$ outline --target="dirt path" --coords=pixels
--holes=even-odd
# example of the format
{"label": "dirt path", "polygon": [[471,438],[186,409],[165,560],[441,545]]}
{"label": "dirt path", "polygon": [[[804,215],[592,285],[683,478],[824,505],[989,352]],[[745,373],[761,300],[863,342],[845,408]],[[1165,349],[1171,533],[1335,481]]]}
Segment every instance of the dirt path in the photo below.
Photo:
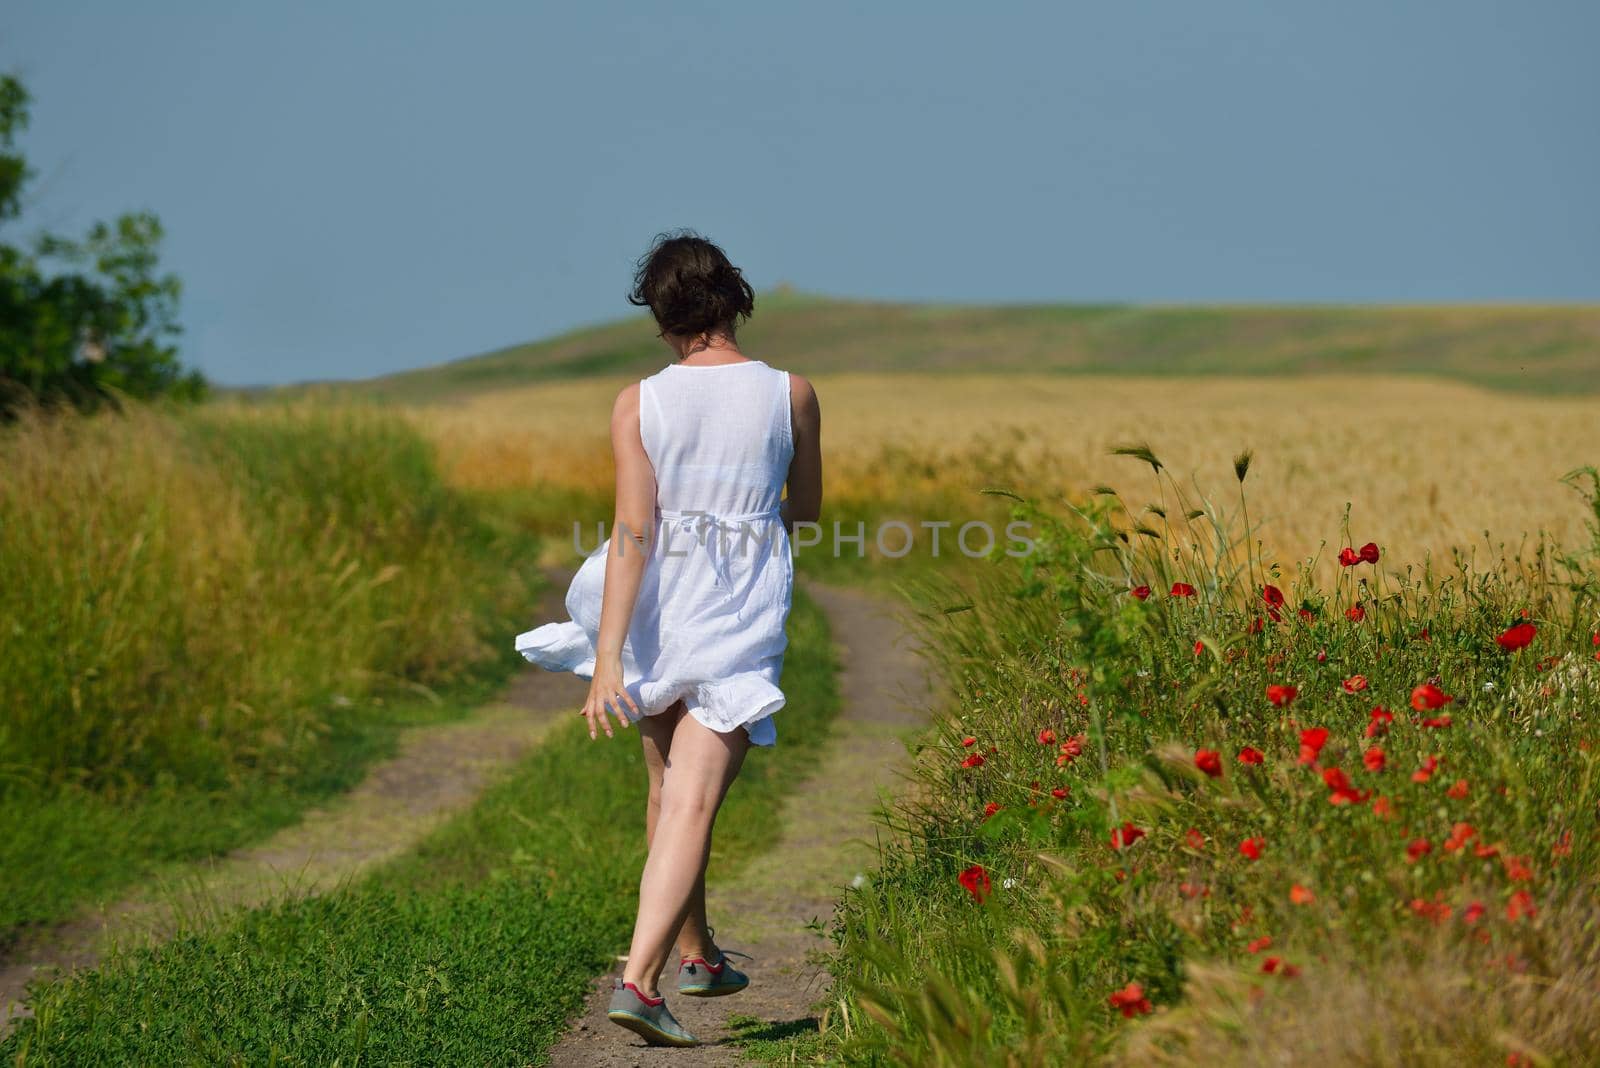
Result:
{"label": "dirt path", "polygon": [[[256,846],[187,869],[131,897],[35,935],[0,960],[0,1035],[29,1010],[21,1002],[26,984],[36,976],[94,965],[111,945],[165,938],[198,920],[286,896],[323,892],[408,849],[446,818],[470,805],[494,778],[531,750],[548,728],[581,706],[588,684],[572,676],[529,670],[520,673],[499,701],[458,722],[406,731],[395,756],[373,767],[357,787]],[[555,575],[536,618],[559,618],[567,582]]]}
{"label": "dirt path", "polygon": [[[884,793],[895,789],[906,758],[902,739],[927,718],[931,692],[922,661],[889,607],[882,600],[858,591],[812,585],[807,590],[827,613],[842,662],[840,713],[816,774],[785,801],[780,843],[750,864],[732,884],[710,885],[710,914],[725,948],[751,954],[752,960],[738,962],[751,977],[751,986],[739,995],[713,1000],[674,996],[671,975],[663,983],[675,1016],[706,1045],[691,1052],[651,1048],[605,1019],[611,976],[599,981],[585,1012],[552,1053],[553,1066],[609,1068],[640,1065],[725,1065],[742,1063],[738,1048],[729,1044],[725,1022],[730,1015],[752,1016],[764,1022],[763,1034],[776,1037],[811,1026],[811,1007],[825,992],[826,975],[806,958],[825,943],[822,935],[806,929],[814,920],[827,924],[838,889],[869,869],[876,855],[871,817]],[[803,744],[803,740],[781,735],[780,744]]]}

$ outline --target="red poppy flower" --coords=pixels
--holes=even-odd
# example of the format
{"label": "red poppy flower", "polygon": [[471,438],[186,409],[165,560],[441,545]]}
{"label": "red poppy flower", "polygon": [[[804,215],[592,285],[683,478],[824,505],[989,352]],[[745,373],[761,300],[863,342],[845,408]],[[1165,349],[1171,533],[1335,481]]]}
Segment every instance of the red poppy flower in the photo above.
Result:
{"label": "red poppy flower", "polygon": [[1367,771],[1374,773],[1382,771],[1386,765],[1386,754],[1379,746],[1372,746],[1363,754],[1363,763]]}
{"label": "red poppy flower", "polygon": [[1453,826],[1451,834],[1441,845],[1446,852],[1456,852],[1463,848],[1471,838],[1475,837],[1477,833],[1473,826],[1464,822],[1458,822]]}
{"label": "red poppy flower", "polygon": [[1363,606],[1357,604],[1348,609],[1346,613],[1346,618],[1353,622],[1360,622],[1364,620],[1367,613]]}
{"label": "red poppy flower", "polygon": [[1247,628],[1247,634],[1254,635],[1262,633],[1264,626],[1263,619],[1259,616],[1255,616]]}
{"label": "red poppy flower", "polygon": [[1238,852],[1251,861],[1259,860],[1265,842],[1264,838],[1257,837],[1243,839],[1238,846]]}
{"label": "red poppy flower", "polygon": [[1359,554],[1354,548],[1348,547],[1344,547],[1340,552],[1338,558],[1340,565],[1347,568],[1358,564],[1362,561]]}
{"label": "red poppy flower", "polygon": [[1315,658],[1320,663],[1326,663],[1327,659],[1327,654],[1325,649],[1319,649]]}
{"label": "red poppy flower", "polygon": [[1335,805],[1356,804],[1365,803],[1371,792],[1354,789],[1348,777],[1340,768],[1331,767],[1323,770],[1323,779],[1330,791],[1329,802]]}
{"label": "red poppy flower", "polygon": [[1370,542],[1365,544],[1360,548],[1359,553],[1360,559],[1367,563],[1376,564],[1380,558],[1380,551],[1376,543]]}
{"label": "red poppy flower", "polygon": [[960,762],[960,767],[968,769],[980,767],[985,763],[986,759],[981,753],[974,752]]}
{"label": "red poppy flower", "polygon": [[1132,596],[1141,601],[1148,599],[1152,593],[1151,588],[1147,585],[1141,585],[1133,588],[1129,591]]}
{"label": "red poppy flower", "polygon": [[1571,848],[1572,832],[1569,828],[1556,843],[1551,847],[1551,854],[1553,858],[1565,857],[1571,855]]}
{"label": "red poppy flower", "polygon": [[1196,594],[1196,590],[1192,585],[1182,582],[1175,582],[1172,586],[1170,592],[1170,596],[1183,598],[1194,597]]}
{"label": "red poppy flower", "polygon": [[1437,686],[1431,683],[1424,683],[1413,689],[1411,696],[1411,706],[1416,712],[1436,710],[1454,701],[1454,697],[1446,694]]}
{"label": "red poppy flower", "polygon": [[1389,726],[1393,721],[1394,717],[1392,713],[1381,706],[1376,706],[1369,712],[1369,722],[1364,733],[1367,738],[1377,737],[1386,734]]}
{"label": "red poppy flower", "polygon": [[1420,769],[1412,774],[1412,781],[1420,783],[1427,782],[1437,768],[1440,762],[1438,756],[1430,756],[1424,758]]}
{"label": "red poppy flower", "polygon": [[1315,895],[1311,890],[1299,884],[1292,884],[1289,893],[1289,898],[1294,905],[1306,905],[1315,901]]}
{"label": "red poppy flower", "polygon": [[1125,1019],[1152,1012],[1152,1005],[1145,996],[1141,986],[1135,982],[1129,982],[1124,988],[1111,994],[1108,999],[1109,1007],[1120,1012]]}
{"label": "red poppy flower", "polygon": [[1425,899],[1419,898],[1412,899],[1410,907],[1414,913],[1421,917],[1429,919],[1437,925],[1449,919],[1452,912],[1451,906],[1443,900],[1442,894],[1436,894],[1434,901],[1430,902]]}
{"label": "red poppy flower", "polygon": [[1203,640],[1196,640],[1193,647],[1193,655],[1200,656],[1203,652],[1205,647]]}
{"label": "red poppy flower", "polygon": [[1528,646],[1534,639],[1538,629],[1530,622],[1522,622],[1511,627],[1496,637],[1496,642],[1503,650],[1510,651],[1518,650]]}
{"label": "red poppy flower", "polygon": [[990,802],[985,806],[984,813],[984,819],[986,820],[1002,810],[1002,806],[996,802]]}
{"label": "red poppy flower", "polygon": [[1415,863],[1432,851],[1432,845],[1427,839],[1414,839],[1407,845],[1406,850],[1407,859],[1409,863]]}
{"label": "red poppy flower", "polygon": [[1394,812],[1393,802],[1387,797],[1380,796],[1373,801],[1372,806],[1373,813],[1380,818],[1385,820],[1393,818]]}
{"label": "red poppy flower", "polygon": [[1085,734],[1078,734],[1067,739],[1061,746],[1057,761],[1058,766],[1065,766],[1081,755],[1087,739]]}
{"label": "red poppy flower", "polygon": [[1474,855],[1480,859],[1495,856],[1500,852],[1500,847],[1497,843],[1493,845],[1480,843],[1474,847]]}
{"label": "red poppy flower", "polygon": [[1303,606],[1297,610],[1297,615],[1303,620],[1307,622],[1313,622],[1316,618],[1316,614],[1311,608]]}
{"label": "red poppy flower", "polygon": [[1112,828],[1110,835],[1111,848],[1118,850],[1129,847],[1135,842],[1145,836],[1146,832],[1130,822],[1125,822],[1121,828]]}
{"label": "red poppy flower", "polygon": [[1250,746],[1245,746],[1238,751],[1237,758],[1239,763],[1247,765],[1261,765],[1264,761],[1264,756],[1262,752]]}
{"label": "red poppy flower", "polygon": [[1469,784],[1467,779],[1458,779],[1446,792],[1448,796],[1454,799],[1463,799],[1467,797],[1469,793]]}
{"label": "red poppy flower", "polygon": [[1040,745],[1052,745],[1056,743],[1056,734],[1051,728],[1042,728],[1037,735],[1037,740]]}
{"label": "red poppy flower", "polygon": [[1474,925],[1481,921],[1486,912],[1486,908],[1481,901],[1474,900],[1463,910],[1462,921],[1469,925]]}
{"label": "red poppy flower", "polygon": [[1202,748],[1195,752],[1194,759],[1195,767],[1208,776],[1213,778],[1222,777],[1222,766],[1219,752]]}
{"label": "red poppy flower", "polygon": [[1345,679],[1342,684],[1344,690],[1348,693],[1353,694],[1358,693],[1367,689],[1369,685],[1368,679],[1363,675],[1358,674]]}
{"label": "red poppy flower", "polygon": [[1525,890],[1519,890],[1511,895],[1506,907],[1506,914],[1509,921],[1514,922],[1524,917],[1533,917],[1537,911],[1531,894]]}
{"label": "red poppy flower", "polygon": [[990,893],[991,887],[989,875],[981,865],[974,864],[958,874],[958,882],[976,902],[982,903]]}
{"label": "red poppy flower", "polygon": [[1277,707],[1287,707],[1297,696],[1299,691],[1296,687],[1289,685],[1271,684],[1266,687],[1266,696],[1268,701]]}
{"label": "red poppy flower", "polygon": [[1315,763],[1329,736],[1328,729],[1321,727],[1302,730],[1299,736],[1299,764],[1308,765]]}
{"label": "red poppy flower", "polygon": [[1285,603],[1284,595],[1276,586],[1268,584],[1263,587],[1262,594],[1262,599],[1266,606],[1267,615],[1275,622],[1281,621],[1281,609]]}
{"label": "red poppy flower", "polygon": [[960,744],[964,747],[970,747],[976,744],[976,737],[967,736],[962,739]]}
{"label": "red poppy flower", "polygon": [[1070,791],[1068,787],[1056,787],[1051,790],[1052,797],[1058,800],[1063,800],[1068,796]]}
{"label": "red poppy flower", "polygon": [[1258,954],[1265,949],[1271,947],[1273,941],[1271,937],[1265,935],[1249,942],[1246,948],[1249,953],[1254,954]]}
{"label": "red poppy flower", "polygon": [[1203,849],[1205,845],[1205,839],[1203,834],[1196,829],[1191,828],[1186,833],[1185,838],[1188,845],[1192,848],[1198,850]]}
{"label": "red poppy flower", "polygon": [[1533,877],[1533,871],[1529,864],[1530,858],[1526,856],[1518,856],[1506,855],[1501,858],[1507,880],[1514,882],[1524,882],[1531,881]]}
{"label": "red poppy flower", "polygon": [[1420,721],[1420,725],[1424,728],[1435,729],[1449,728],[1452,724],[1452,717],[1448,714],[1444,714],[1439,716],[1425,718]]}

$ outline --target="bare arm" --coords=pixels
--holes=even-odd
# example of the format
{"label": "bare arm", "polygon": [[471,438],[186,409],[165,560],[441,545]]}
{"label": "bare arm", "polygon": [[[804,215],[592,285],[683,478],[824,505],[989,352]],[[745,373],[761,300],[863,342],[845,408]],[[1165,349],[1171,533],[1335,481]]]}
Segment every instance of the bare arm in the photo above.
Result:
{"label": "bare arm", "polygon": [[624,705],[638,715],[637,707],[624,688],[621,657],[655,530],[656,483],[654,470],[644,449],[639,428],[640,386],[636,383],[625,388],[616,399],[611,420],[611,434],[616,474],[616,502],[610,549],[606,563],[595,673],[583,712],[588,719],[592,739],[599,724],[608,736],[613,733],[605,712],[609,710],[624,727],[629,721],[623,711]]}
{"label": "bare arm", "polygon": [[822,493],[822,465],[820,445],[820,407],[815,391],[809,382],[801,376],[790,374],[790,396],[794,445],[794,454],[787,477],[787,496],[783,505],[783,522],[792,531],[795,523],[815,523],[821,515]]}

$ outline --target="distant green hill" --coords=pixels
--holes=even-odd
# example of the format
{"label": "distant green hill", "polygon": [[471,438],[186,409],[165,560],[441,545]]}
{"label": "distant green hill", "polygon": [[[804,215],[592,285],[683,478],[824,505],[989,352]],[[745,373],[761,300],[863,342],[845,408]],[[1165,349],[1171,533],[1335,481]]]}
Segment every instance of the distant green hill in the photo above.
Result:
{"label": "distant green hill", "polygon": [[[758,298],[756,315],[739,336],[745,352],[800,373],[859,371],[1043,371],[1169,375],[1214,374],[1393,373],[1447,376],[1493,387],[1540,392],[1600,392],[1600,306],[1024,306],[973,306],[870,303],[770,292]],[[602,374],[646,374],[664,363],[665,353],[647,316],[642,315],[419,370],[318,388],[413,403],[544,381]]]}

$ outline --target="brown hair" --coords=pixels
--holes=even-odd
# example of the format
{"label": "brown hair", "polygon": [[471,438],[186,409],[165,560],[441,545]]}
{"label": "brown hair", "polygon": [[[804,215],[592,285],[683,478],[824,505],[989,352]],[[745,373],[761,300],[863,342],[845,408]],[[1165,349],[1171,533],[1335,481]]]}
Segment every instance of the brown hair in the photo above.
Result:
{"label": "brown hair", "polygon": [[629,303],[650,308],[663,333],[692,337],[722,328],[731,334],[739,322],[747,318],[754,312],[754,291],[719,246],[690,231],[659,234],[637,265]]}

